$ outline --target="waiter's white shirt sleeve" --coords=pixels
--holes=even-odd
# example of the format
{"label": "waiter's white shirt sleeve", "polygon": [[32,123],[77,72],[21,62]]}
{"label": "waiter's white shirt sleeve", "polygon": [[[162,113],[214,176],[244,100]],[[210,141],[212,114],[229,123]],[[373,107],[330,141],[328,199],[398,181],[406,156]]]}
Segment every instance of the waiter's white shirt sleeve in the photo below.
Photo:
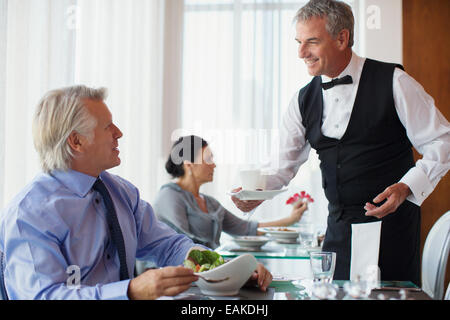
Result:
{"label": "waiter's white shirt sleeve", "polygon": [[[433,98],[425,92],[423,87],[403,70],[396,68],[393,77],[393,89],[395,106],[400,120],[406,129],[408,138],[419,153],[424,157],[417,161],[415,166],[408,171],[400,181],[408,185],[413,193],[406,199],[420,206],[434,189],[440,180],[450,168],[450,124],[435,106]],[[303,126],[298,103],[298,92],[296,92],[289,105],[280,128],[280,141],[278,157],[272,158],[271,170],[276,170],[276,174],[269,178],[267,184],[268,189],[278,189],[288,184],[295,175],[302,164],[307,161],[311,146],[305,139],[305,130]],[[339,127],[340,132],[336,133],[335,137],[339,139],[345,131],[351,114],[347,109],[338,114],[340,110],[337,108],[332,111],[333,126],[329,125],[325,128],[328,123],[325,119],[322,128],[322,133]],[[353,105],[357,87],[353,89],[351,106]],[[359,62],[360,67],[363,60],[354,54],[355,60]],[[359,82],[360,73],[356,75]],[[327,95],[333,94],[331,89]],[[328,101],[331,97],[324,97]],[[343,90],[342,86],[339,90]]]}
{"label": "waiter's white shirt sleeve", "polygon": [[269,176],[266,183],[267,190],[272,190],[279,189],[283,186],[288,185],[290,181],[294,178],[300,166],[308,159],[311,147],[305,136],[305,131],[299,109],[298,98],[299,91],[298,90],[292,98],[282,120],[280,131],[279,148],[279,152],[275,152],[272,156],[271,162],[269,166],[265,166],[267,171],[270,165],[270,170],[277,173]]}
{"label": "waiter's white shirt sleeve", "polygon": [[450,124],[435,106],[434,99],[426,93],[423,87],[403,70],[396,68],[394,74],[393,85],[394,101],[399,118],[406,130],[409,139],[417,151],[424,157],[417,161],[415,166],[408,171],[400,181],[406,184],[410,187],[412,194],[406,199],[420,206],[434,189],[440,180],[447,172],[450,168]]}

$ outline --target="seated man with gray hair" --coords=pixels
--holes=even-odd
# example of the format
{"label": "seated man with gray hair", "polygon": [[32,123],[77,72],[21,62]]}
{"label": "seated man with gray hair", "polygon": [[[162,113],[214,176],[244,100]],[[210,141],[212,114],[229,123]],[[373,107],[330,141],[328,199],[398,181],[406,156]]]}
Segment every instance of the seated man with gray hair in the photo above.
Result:
{"label": "seated man with gray hair", "polygon": [[[163,296],[176,295],[188,289],[193,281],[198,280],[191,269],[180,266],[189,250],[196,245],[186,236],[178,234],[156,218],[150,204],[141,199],[137,188],[124,179],[104,171],[120,164],[118,141],[123,135],[113,122],[111,113],[104,102],[107,90],[89,88],[85,86],[74,86],[51,91],[45,95],[38,105],[33,122],[34,143],[42,164],[43,171],[17,195],[0,215],[0,250],[4,256],[4,276],[6,291],[9,299],[153,299]],[[133,279],[135,258],[155,261],[162,269],[148,270]],[[271,279],[270,273],[259,264],[254,276],[264,291]]]}

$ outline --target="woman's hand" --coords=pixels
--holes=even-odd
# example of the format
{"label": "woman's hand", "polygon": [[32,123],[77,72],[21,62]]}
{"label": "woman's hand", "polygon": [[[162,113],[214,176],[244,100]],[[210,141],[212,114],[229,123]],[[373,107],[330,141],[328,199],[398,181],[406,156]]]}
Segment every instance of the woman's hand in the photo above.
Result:
{"label": "woman's hand", "polygon": [[305,202],[301,201],[297,201],[293,206],[290,217],[292,220],[292,224],[299,221],[302,217],[303,213],[308,209],[308,203],[306,200]]}
{"label": "woman's hand", "polygon": [[[275,221],[263,222],[258,223],[258,228],[269,227],[274,227],[289,226],[299,221],[302,217],[303,213],[307,210],[308,206],[307,201],[303,202],[304,201],[299,201],[294,204],[290,215]],[[263,232],[257,231],[257,235],[265,234]]]}

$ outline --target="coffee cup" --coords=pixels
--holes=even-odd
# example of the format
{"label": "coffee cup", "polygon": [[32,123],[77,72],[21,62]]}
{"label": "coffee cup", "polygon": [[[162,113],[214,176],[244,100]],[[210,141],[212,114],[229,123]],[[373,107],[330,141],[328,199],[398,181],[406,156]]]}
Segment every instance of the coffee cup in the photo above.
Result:
{"label": "coffee cup", "polygon": [[242,170],[241,169],[240,174],[242,189],[245,190],[265,190],[266,186],[266,178],[267,176],[262,174],[260,170]]}

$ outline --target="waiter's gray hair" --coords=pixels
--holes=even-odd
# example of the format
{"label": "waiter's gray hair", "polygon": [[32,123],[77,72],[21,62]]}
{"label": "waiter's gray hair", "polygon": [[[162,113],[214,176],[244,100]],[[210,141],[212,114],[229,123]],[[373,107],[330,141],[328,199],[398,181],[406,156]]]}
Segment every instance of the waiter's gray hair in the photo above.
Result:
{"label": "waiter's gray hair", "polygon": [[347,4],[341,1],[331,0],[310,0],[307,4],[298,10],[294,19],[295,22],[302,22],[307,21],[314,17],[327,18],[326,27],[329,34],[334,38],[336,38],[341,30],[345,29],[349,30],[349,40],[348,47],[352,47],[354,43],[354,18],[351,7]]}
{"label": "waiter's gray hair", "polygon": [[69,170],[73,156],[73,152],[67,141],[70,134],[75,131],[84,136],[91,142],[93,138],[93,131],[97,123],[95,119],[84,106],[83,99],[101,100],[102,101],[106,98],[107,92],[106,88],[92,88],[82,85],[78,85],[52,90],[46,93],[39,103],[33,118],[33,133],[34,145],[39,155],[41,164],[43,171],[48,173],[53,170]]}

